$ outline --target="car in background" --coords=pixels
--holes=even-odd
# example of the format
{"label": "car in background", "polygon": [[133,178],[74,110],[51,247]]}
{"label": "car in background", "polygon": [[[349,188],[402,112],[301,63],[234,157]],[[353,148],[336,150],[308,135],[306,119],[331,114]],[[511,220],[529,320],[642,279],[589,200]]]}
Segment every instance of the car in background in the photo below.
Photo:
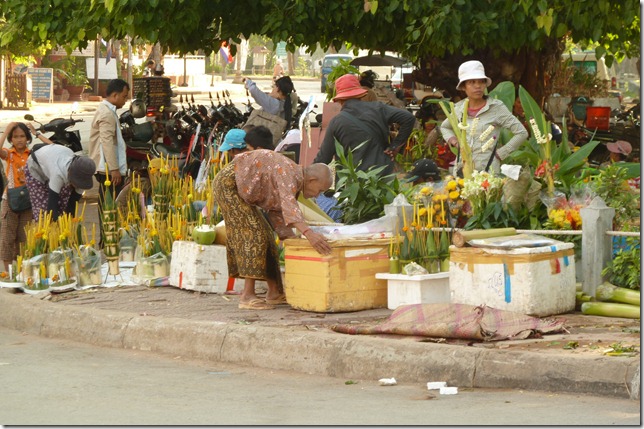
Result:
{"label": "car in background", "polygon": [[335,67],[340,64],[340,60],[347,60],[351,61],[354,57],[352,55],[344,54],[328,54],[320,61],[321,71],[321,91],[322,93],[326,92],[326,88],[327,78],[333,69]]}

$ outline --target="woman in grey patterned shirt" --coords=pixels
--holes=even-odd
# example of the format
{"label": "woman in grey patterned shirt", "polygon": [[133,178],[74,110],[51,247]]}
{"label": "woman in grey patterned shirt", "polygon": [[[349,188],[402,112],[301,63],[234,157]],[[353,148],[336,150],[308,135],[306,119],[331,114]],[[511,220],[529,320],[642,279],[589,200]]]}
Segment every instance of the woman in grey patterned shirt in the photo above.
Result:
{"label": "woman in grey patterned shirt", "polygon": [[[467,61],[459,66],[459,82],[456,88],[466,93],[467,97],[455,104],[455,111],[458,118],[462,117],[465,100],[469,100],[468,105],[468,123],[472,126],[467,131],[467,137],[472,150],[473,169],[479,171],[488,171],[499,172],[501,163],[509,154],[519,148],[528,138],[528,132],[521,123],[500,100],[489,98],[486,94],[486,88],[490,86],[492,80],[485,75],[484,66],[478,61]],[[452,146],[458,146],[458,141],[448,119],[441,124],[441,131],[444,139]],[[498,146],[498,136],[503,128],[508,129],[514,136],[503,146]],[[454,174],[461,169],[461,159],[459,155],[454,168]]]}

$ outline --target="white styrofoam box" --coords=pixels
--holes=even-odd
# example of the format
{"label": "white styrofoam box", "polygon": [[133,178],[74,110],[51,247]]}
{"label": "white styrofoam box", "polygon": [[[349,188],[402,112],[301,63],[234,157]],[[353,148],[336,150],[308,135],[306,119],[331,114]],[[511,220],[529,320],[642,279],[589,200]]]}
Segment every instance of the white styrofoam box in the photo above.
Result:
{"label": "white styrofoam box", "polygon": [[449,273],[444,272],[433,274],[410,275],[400,274],[376,273],[376,279],[387,279],[388,309],[396,309],[399,305],[417,304],[446,303],[450,303]]}
{"label": "white styrofoam box", "polygon": [[540,317],[563,313],[573,310],[575,306],[575,273],[574,244],[559,242],[555,245],[531,248],[525,247],[508,250],[450,246],[450,280],[451,302],[478,306],[483,305],[503,310],[516,312]]}
{"label": "white styrofoam box", "polygon": [[201,245],[188,241],[174,241],[172,249],[172,255],[169,280],[170,284],[179,288],[209,293],[224,293],[227,287],[228,279],[228,274],[226,254],[226,247],[222,245]]}
{"label": "white styrofoam box", "polygon": [[[227,254],[225,245],[202,245],[189,241],[175,241],[173,244],[169,280],[170,285],[184,289],[208,293],[222,293],[226,292],[228,281]],[[235,278],[233,290],[242,291],[245,282],[243,278]],[[256,280],[256,286],[262,285],[266,286],[266,281]]]}

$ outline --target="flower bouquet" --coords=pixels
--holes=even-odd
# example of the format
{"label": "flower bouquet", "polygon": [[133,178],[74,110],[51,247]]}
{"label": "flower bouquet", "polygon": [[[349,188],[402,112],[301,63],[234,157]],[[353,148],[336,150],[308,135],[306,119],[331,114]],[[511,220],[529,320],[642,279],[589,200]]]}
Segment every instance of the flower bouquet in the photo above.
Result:
{"label": "flower bouquet", "polygon": [[77,282],[75,276],[75,270],[72,263],[74,259],[73,253],[71,249],[67,249],[65,250],[57,250],[50,252],[48,260],[48,277],[50,280],[50,290],[53,292],[64,292],[75,289]]}
{"label": "flower bouquet", "polygon": [[17,258],[17,261],[9,265],[8,271],[4,271],[0,272],[0,288],[20,288],[24,286],[24,281],[23,283],[21,274],[22,264],[22,257],[20,254]]}
{"label": "flower bouquet", "polygon": [[[119,243],[120,239],[119,226],[119,212],[116,206],[114,191],[108,176],[104,183],[105,188],[104,197],[100,204],[102,204],[103,247],[103,251],[106,257],[108,264],[108,274],[116,276],[120,274],[119,263]],[[106,162],[106,171],[110,171]]]}

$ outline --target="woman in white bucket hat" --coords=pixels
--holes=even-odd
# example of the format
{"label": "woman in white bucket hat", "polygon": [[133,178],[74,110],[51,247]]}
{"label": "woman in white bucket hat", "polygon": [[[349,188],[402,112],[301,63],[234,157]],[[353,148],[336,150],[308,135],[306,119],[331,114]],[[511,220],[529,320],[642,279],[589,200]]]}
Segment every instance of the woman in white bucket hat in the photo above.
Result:
{"label": "woman in white bucket hat", "polygon": [[[472,136],[471,129],[467,130],[468,140],[472,149],[473,169],[479,171],[492,171],[496,173],[500,171],[501,161],[523,144],[528,137],[528,132],[521,123],[500,100],[489,98],[486,94],[486,90],[492,83],[491,79],[486,76],[484,68],[480,61],[473,60],[462,63],[458,71],[459,82],[456,88],[465,92],[467,97],[455,104],[456,118],[462,118],[465,100],[469,100],[468,105],[468,125],[473,124],[474,118],[479,118]],[[441,124],[441,132],[444,139],[452,146],[458,146],[458,141],[448,119]],[[498,142],[499,134],[504,128],[509,130],[514,136],[502,146]],[[461,157],[458,155],[454,170],[454,174],[458,173],[461,167]],[[492,132],[488,132],[489,126],[493,126]]]}

